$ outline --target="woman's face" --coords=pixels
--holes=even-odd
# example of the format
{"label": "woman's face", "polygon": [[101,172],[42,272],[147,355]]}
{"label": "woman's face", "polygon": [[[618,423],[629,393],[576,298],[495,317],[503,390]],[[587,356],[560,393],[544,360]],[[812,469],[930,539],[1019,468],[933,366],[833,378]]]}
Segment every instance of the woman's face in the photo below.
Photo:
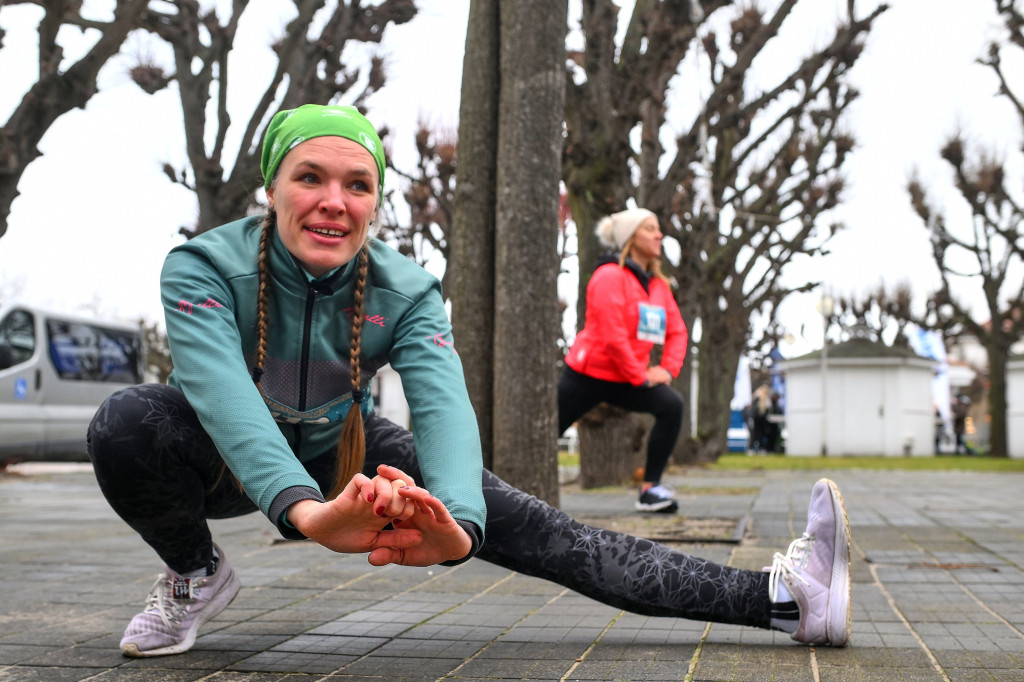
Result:
{"label": "woman's face", "polygon": [[640,225],[634,234],[630,250],[630,256],[640,264],[648,264],[659,258],[661,253],[661,244],[663,236],[660,230],[659,223],[655,217],[647,217]]}
{"label": "woman's face", "polygon": [[372,155],[360,144],[342,137],[326,136],[307,140],[288,152],[280,164],[276,180],[266,192],[270,207],[276,211],[278,231],[284,244],[311,275],[318,277],[350,261],[364,244],[377,203],[378,171]]}

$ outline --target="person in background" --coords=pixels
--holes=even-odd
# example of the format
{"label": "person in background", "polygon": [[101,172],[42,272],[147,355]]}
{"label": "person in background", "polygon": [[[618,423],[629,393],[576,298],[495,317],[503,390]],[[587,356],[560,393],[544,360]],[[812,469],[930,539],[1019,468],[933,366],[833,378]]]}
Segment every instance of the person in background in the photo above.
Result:
{"label": "person in background", "polygon": [[[480,438],[437,278],[374,237],[385,172],[384,149],[373,125],[353,107],[307,105],[275,114],[266,131],[261,164],[268,203],[268,212],[219,226],[171,250],[162,268],[161,290],[174,369],[169,383],[136,385],[113,394],[98,410],[88,431],[89,452],[100,489],[116,512],[165,563],[142,609],[129,623],[119,645],[125,657],[153,657],[189,651],[201,626],[226,608],[241,587],[226,554],[214,543],[207,520],[261,511],[286,539],[309,538],[331,552],[366,553],[370,565],[454,565],[477,557],[525,575],[547,579],[607,604],[641,614],[737,624],[784,631],[800,642],[844,646],[850,635],[849,527],[843,500],[834,482],[822,478],[812,489],[806,530],[762,572],[719,565],[639,537],[578,523],[563,512],[507,484],[482,466]],[[386,362],[400,374],[415,429],[411,433],[374,413],[368,383]]]}
{"label": "person in background", "polygon": [[767,419],[767,431],[768,435],[766,449],[770,453],[780,453],[784,451],[782,440],[782,433],[785,420],[784,412],[781,403],[781,397],[778,392],[772,391]]}
{"label": "person in background", "polygon": [[966,431],[966,422],[970,405],[970,398],[962,392],[958,392],[953,402],[952,408],[953,426],[955,437],[955,453],[972,455],[976,453],[973,448],[968,445],[964,438]]}
{"label": "person in background", "polygon": [[[600,220],[595,231],[602,244],[614,250],[601,257],[587,287],[584,327],[577,335],[565,359],[565,366],[558,382],[559,434],[602,401],[629,411],[652,414],[656,419],[648,438],[645,469],[636,506],[642,512],[674,513],[679,508],[672,490],[660,482],[679,435],[684,407],[683,397],[670,384],[681,371],[689,336],[667,278],[661,271],[661,243],[663,238],[657,217],[648,209],[638,208],[619,212]],[[656,345],[663,346],[658,363],[651,364],[651,351]]]}
{"label": "person in background", "polygon": [[771,390],[767,384],[762,384],[753,392],[752,409],[752,440],[755,454],[764,454],[770,452],[769,442],[770,438],[770,428],[769,417],[771,406]]}

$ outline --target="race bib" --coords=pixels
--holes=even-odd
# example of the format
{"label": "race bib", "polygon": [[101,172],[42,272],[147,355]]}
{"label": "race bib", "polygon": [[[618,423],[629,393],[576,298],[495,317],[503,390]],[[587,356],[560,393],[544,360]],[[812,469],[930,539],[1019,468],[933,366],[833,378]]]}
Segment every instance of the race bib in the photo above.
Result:
{"label": "race bib", "polygon": [[667,325],[665,308],[644,303],[639,303],[639,316],[637,334],[637,339],[664,345]]}

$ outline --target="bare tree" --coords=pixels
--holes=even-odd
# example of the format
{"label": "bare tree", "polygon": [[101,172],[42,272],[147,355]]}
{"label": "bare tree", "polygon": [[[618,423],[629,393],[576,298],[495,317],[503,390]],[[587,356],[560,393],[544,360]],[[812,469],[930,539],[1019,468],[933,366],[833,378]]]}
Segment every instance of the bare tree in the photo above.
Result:
{"label": "bare tree", "polygon": [[[0,10],[16,4],[35,5],[43,9],[44,14],[38,29],[38,77],[0,130],[0,238],[6,233],[12,203],[18,195],[18,185],[28,165],[40,155],[38,144],[51,125],[61,116],[75,108],[82,108],[97,91],[97,77],[100,70],[120,49],[125,39],[146,15],[148,0],[117,0],[111,20],[107,21],[93,19],[83,14],[83,3],[79,0],[7,0],[0,3]],[[99,37],[89,50],[76,61],[62,68],[65,59],[64,48],[58,40],[58,33],[64,26],[97,33]],[[0,49],[3,49],[3,34],[0,30]]]}
{"label": "bare tree", "polygon": [[171,46],[174,61],[173,68],[154,63],[139,63],[131,71],[134,82],[151,94],[176,81],[181,103],[189,169],[164,165],[169,178],[195,192],[198,203],[198,224],[180,229],[188,238],[243,215],[253,207],[253,189],[260,184],[259,164],[260,142],[268,123],[275,112],[307,103],[331,103],[344,97],[346,103],[359,106],[384,84],[384,59],[374,56],[367,67],[350,66],[343,58],[349,43],[379,43],[388,24],[409,22],[417,11],[413,0],[385,0],[376,5],[358,0],[339,1],[325,16],[326,0],[294,0],[296,14],[272,46],[278,62],[246,124],[235,157],[229,160],[228,135],[232,123],[228,108],[229,64],[241,19],[249,5],[248,0],[235,0],[225,18],[217,14],[217,7],[204,8],[197,0],[176,0],[165,12],[149,11],[144,26]]}
{"label": "bare tree", "polygon": [[908,347],[907,327],[912,324],[924,325],[922,316],[915,316],[912,306],[913,294],[909,283],[903,282],[890,287],[881,282],[872,290],[862,295],[846,295],[836,297],[833,311],[828,320],[828,327],[838,326],[840,333],[840,342],[858,335],[865,336],[889,346]]}
{"label": "bare tree", "polygon": [[[785,288],[779,277],[796,255],[820,253],[837,226],[828,222],[828,211],[838,205],[843,187],[841,168],[854,140],[842,127],[843,114],[857,94],[847,81],[847,73],[861,53],[863,40],[875,19],[888,8],[883,4],[862,19],[853,16],[853,4],[827,44],[810,52],[793,70],[762,91],[754,86],[754,70],[799,0],[783,0],[768,14],[752,4],[716,0],[664,2],[638,0],[620,46],[615,43],[618,8],[609,0],[583,0],[581,25],[585,48],[570,57],[564,177],[574,217],[580,226],[581,301],[598,246],[589,229],[599,216],[623,208],[630,197],[660,216],[664,233],[678,241],[681,255],[671,270],[678,284],[677,301],[691,330],[699,319],[698,368],[699,398],[696,440],[681,440],[678,455],[686,461],[713,461],[725,448],[732,388],[740,355],[752,343],[749,319],[755,311],[770,320],[779,301],[791,292],[810,289],[815,283]],[[684,63],[691,64],[707,94],[702,106],[675,136],[675,148],[666,147],[669,85]],[[677,386],[687,396],[693,362],[687,361]],[[718,36],[722,12],[728,14],[728,35]]]}
{"label": "bare tree", "polygon": [[[908,189],[913,207],[931,233],[934,259],[941,276],[940,289],[932,298],[931,312],[936,326],[959,325],[976,337],[986,349],[989,362],[990,455],[1007,457],[1007,400],[1006,369],[1011,347],[1024,333],[1024,281],[1019,274],[1024,258],[1024,198],[1013,184],[1007,182],[1007,162],[1002,157],[1006,151],[972,150],[961,132],[951,135],[940,154],[953,170],[954,184],[969,208],[971,218],[969,224],[953,224],[927,195],[926,190],[916,176],[909,179]],[[1000,85],[999,92],[1016,112],[1024,131],[1024,106],[1003,69],[1003,50],[1014,48],[1024,51],[1024,17],[1011,0],[993,0],[1007,30],[1005,44],[993,43],[979,63],[989,68],[996,76]],[[961,292],[973,281],[980,287],[988,320],[980,319]]]}
{"label": "bare tree", "polygon": [[[407,188],[401,193],[409,213],[409,221],[399,220],[394,200],[386,199],[389,211],[383,222],[380,236],[393,245],[399,252],[422,265],[437,255],[447,263],[450,257],[450,236],[454,217],[457,151],[457,134],[451,131],[434,131],[421,121],[416,132],[415,143],[418,161],[414,172],[394,168],[393,172],[407,181]],[[446,269],[443,278],[444,290],[450,291],[451,269]]]}

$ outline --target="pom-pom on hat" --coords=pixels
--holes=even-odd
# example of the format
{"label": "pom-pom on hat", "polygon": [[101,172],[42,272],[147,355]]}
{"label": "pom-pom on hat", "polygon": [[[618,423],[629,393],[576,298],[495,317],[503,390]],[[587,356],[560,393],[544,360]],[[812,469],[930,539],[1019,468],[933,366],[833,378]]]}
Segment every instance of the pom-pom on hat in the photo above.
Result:
{"label": "pom-pom on hat", "polygon": [[607,246],[621,251],[625,245],[637,230],[642,222],[650,217],[656,218],[655,214],[649,210],[641,208],[623,210],[603,218],[597,225],[595,232],[601,242]]}

